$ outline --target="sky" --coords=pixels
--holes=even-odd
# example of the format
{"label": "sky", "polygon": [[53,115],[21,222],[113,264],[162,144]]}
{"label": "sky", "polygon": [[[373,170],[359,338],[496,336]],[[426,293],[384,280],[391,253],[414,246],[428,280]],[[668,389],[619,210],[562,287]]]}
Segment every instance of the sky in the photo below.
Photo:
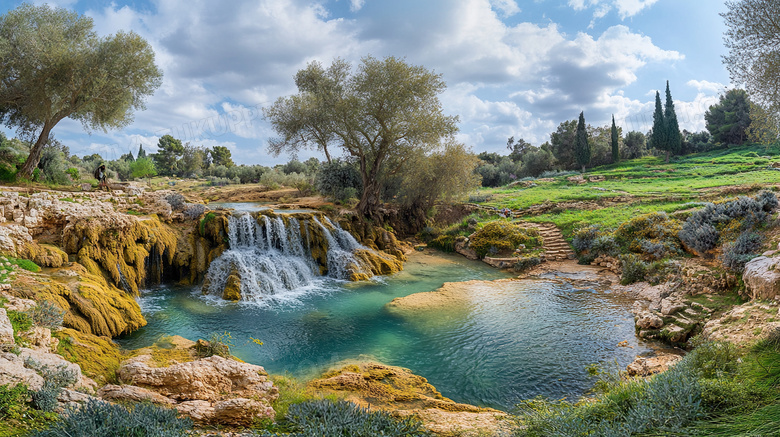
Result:
{"label": "sky", "polygon": [[[288,162],[290,155],[271,156],[267,151],[268,139],[276,135],[261,111],[280,97],[296,94],[293,75],[314,60],[328,66],[336,57],[358,64],[364,56],[394,56],[441,74],[448,87],[440,96],[445,113],[460,117],[458,139],[478,153],[485,151],[507,154],[507,137],[522,138],[536,147],[546,142],[562,121],[576,119],[582,110],[589,125],[607,126],[613,117],[624,132],[650,130],[656,90],[663,96],[668,79],[681,129],[696,131],[705,130],[704,113],[731,84],[722,62],[724,25],[719,13],[726,11],[723,0],[320,0],[118,0],[111,2],[92,0],[35,0],[36,4],[64,7],[93,18],[96,31],[103,36],[131,30],[143,36],[155,49],[157,63],[164,73],[163,83],[147,101],[145,110],[134,113],[134,122],[122,130],[86,132],[77,121],[63,120],[54,128],[53,135],[80,156],[97,153],[110,160],[143,146],[149,153],[155,151],[159,137],[168,134],[197,146],[228,146],[236,163],[271,165]],[[22,1],[2,0],[0,14],[20,5]],[[325,158],[313,151],[299,153],[298,159]]]}

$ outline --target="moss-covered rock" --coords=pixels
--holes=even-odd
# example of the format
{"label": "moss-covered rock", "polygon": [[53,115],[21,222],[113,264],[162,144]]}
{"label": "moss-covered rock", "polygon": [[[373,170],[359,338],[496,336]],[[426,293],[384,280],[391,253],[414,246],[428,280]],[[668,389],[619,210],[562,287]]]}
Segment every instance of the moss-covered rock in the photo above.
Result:
{"label": "moss-covered rock", "polygon": [[477,255],[481,258],[488,254],[495,255],[509,254],[514,252],[517,248],[523,245],[527,248],[532,248],[541,247],[544,243],[542,238],[536,229],[520,227],[516,224],[507,221],[497,220],[486,224],[469,238],[469,247],[475,251]]}
{"label": "moss-covered rock", "polygon": [[107,383],[116,382],[116,372],[121,362],[124,358],[117,344],[107,337],[96,336],[68,328],[64,328],[52,334],[59,339],[57,353],[69,361],[78,364],[84,374],[93,379],[101,385]]}
{"label": "moss-covered rock", "polygon": [[237,301],[241,300],[241,279],[238,272],[234,267],[231,271],[227,279],[225,287],[223,291],[222,298],[226,300]]}

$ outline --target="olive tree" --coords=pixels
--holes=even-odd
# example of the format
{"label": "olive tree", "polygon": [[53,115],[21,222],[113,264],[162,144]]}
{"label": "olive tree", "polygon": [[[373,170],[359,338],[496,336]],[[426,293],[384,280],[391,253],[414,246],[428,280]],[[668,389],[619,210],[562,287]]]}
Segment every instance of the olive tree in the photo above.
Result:
{"label": "olive tree", "polygon": [[357,161],[364,189],[356,209],[364,216],[375,217],[381,204],[382,178],[390,177],[402,171],[407,161],[423,153],[439,150],[457,131],[457,117],[444,115],[438,96],[447,87],[440,76],[420,66],[410,65],[398,58],[390,57],[380,60],[369,56],[363,59],[355,72],[346,61],[336,59],[326,71],[319,62],[313,62],[295,75],[299,94],[278,99],[272,106],[264,109],[264,114],[281,137],[269,141],[269,151],[276,155],[284,151],[294,153],[302,147],[319,148],[329,157],[328,147],[338,147]]}
{"label": "olive tree", "polygon": [[160,85],[162,74],[154,62],[154,52],[145,40],[133,32],[119,32],[115,35],[100,38],[93,29],[93,19],[65,9],[31,5],[26,3],[0,17],[0,119],[4,124],[17,127],[21,135],[36,138],[29,155],[18,174],[28,179],[38,164],[53,128],[63,119],[68,118],[80,121],[86,130],[118,128],[128,125],[132,120],[132,111],[144,108],[146,98]]}

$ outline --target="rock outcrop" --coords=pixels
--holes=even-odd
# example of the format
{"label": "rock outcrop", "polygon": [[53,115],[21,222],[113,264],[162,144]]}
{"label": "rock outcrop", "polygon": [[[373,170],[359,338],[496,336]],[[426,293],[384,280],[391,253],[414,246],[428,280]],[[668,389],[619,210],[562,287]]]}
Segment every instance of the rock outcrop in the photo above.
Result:
{"label": "rock outcrop", "polygon": [[629,376],[640,376],[644,377],[664,372],[682,359],[682,355],[663,352],[658,352],[650,356],[639,356],[625,368]]}
{"label": "rock outcrop", "polygon": [[421,419],[426,428],[440,435],[460,435],[464,436],[479,435],[508,435],[510,427],[507,414],[493,409],[458,403],[446,398],[423,377],[414,374],[408,369],[368,361],[349,364],[326,373],[320,378],[309,382],[310,387],[323,394],[335,394],[364,407],[387,409],[400,416],[414,415]]}
{"label": "rock outcrop", "polygon": [[747,291],[752,299],[773,299],[780,296],[780,257],[774,257],[760,256],[748,262],[745,266],[743,278]]}
{"label": "rock outcrop", "polygon": [[270,403],[278,397],[278,390],[269,379],[267,374],[262,367],[216,356],[160,367],[156,365],[151,355],[141,355],[123,362],[116,374],[126,386],[106,386],[99,394],[105,399],[114,401],[133,400],[143,400],[173,406],[181,413],[189,416],[199,423],[248,426],[258,419],[273,418],[275,414]]}

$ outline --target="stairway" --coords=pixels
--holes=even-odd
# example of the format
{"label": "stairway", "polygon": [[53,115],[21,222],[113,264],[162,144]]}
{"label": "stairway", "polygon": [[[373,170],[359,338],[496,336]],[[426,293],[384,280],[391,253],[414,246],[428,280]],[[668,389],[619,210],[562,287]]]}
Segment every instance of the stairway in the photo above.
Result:
{"label": "stairway", "polygon": [[544,241],[545,257],[546,261],[561,261],[575,258],[575,255],[569,245],[564,239],[559,229],[553,223],[535,223],[522,221],[518,221],[518,224],[524,227],[533,228],[537,229],[540,233]]}

